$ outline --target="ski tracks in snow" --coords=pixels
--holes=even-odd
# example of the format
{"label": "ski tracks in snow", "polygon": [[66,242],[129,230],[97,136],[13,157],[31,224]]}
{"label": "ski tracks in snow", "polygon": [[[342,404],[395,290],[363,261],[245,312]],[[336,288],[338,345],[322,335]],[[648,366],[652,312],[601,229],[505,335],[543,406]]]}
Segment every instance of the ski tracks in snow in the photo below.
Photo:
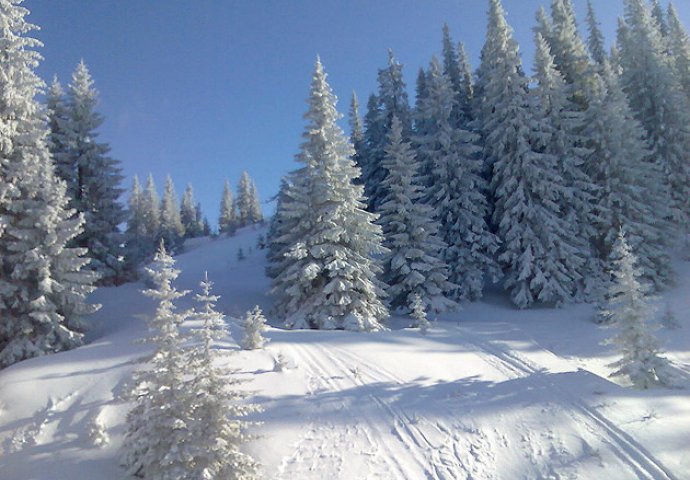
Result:
{"label": "ski tracks in snow", "polygon": [[[413,479],[445,480],[490,479],[494,478],[488,467],[493,461],[488,438],[478,429],[457,423],[448,426],[438,419],[429,421],[410,414],[396,404],[396,390],[408,383],[381,366],[372,364],[343,348],[311,343],[302,345],[296,344],[290,346],[307,374],[309,389],[319,401],[307,432],[298,443],[293,454],[282,462],[279,478],[305,478],[317,470],[320,478]],[[329,402],[324,402],[324,396],[333,395]],[[334,470],[325,474],[323,467]]]}
{"label": "ski tracks in snow", "polygon": [[514,378],[531,377],[536,384],[542,383],[544,388],[550,389],[563,406],[571,406],[570,410],[563,409],[578,423],[585,426],[588,432],[610,447],[612,452],[623,464],[628,466],[635,473],[635,478],[649,480],[680,480],[675,475],[630,435],[621,429],[595,409],[580,399],[578,395],[559,385],[547,382],[542,374],[543,370],[528,360],[498,345],[494,342],[479,337],[465,328],[459,328],[465,341],[472,344],[485,355],[487,361]]}

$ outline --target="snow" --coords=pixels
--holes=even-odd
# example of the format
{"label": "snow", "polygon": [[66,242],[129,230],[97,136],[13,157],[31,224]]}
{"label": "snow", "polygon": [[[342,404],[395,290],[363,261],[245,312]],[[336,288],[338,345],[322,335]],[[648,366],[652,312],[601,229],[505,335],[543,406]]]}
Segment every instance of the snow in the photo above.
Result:
{"label": "snow", "polygon": [[[690,457],[685,454],[690,423],[690,263],[677,261],[678,286],[664,294],[659,302],[672,310],[682,328],[657,331],[683,388],[636,390],[609,380],[616,351],[601,344],[615,332],[592,324],[593,307],[583,304],[558,310],[545,307],[516,311],[505,294],[490,289],[481,301],[436,319],[425,336],[412,327],[410,318],[392,318],[387,331],[368,333],[286,330],[275,324],[264,333],[270,341],[264,350],[244,351],[236,343],[242,337],[241,317],[256,304],[270,313],[269,280],[264,277],[264,252],[255,245],[264,228],[247,226],[232,237],[194,241],[195,246],[176,258],[182,272],[177,288],[195,290],[205,271],[214,283],[214,293],[221,295],[217,308],[233,317],[229,326],[232,336],[219,346],[229,353],[225,360],[237,368],[264,411],[251,418],[264,423],[251,429],[258,437],[245,450],[263,464],[262,473],[266,479],[498,479],[537,478],[678,479],[690,477]],[[128,404],[119,397],[127,390],[137,359],[152,347],[135,342],[146,334],[145,318],[154,312],[154,302],[140,294],[143,284],[129,284],[114,288],[101,288],[91,298],[104,306],[93,317],[95,325],[87,345],[74,350],[21,362],[0,372],[0,479],[64,480],[77,478],[122,479],[125,471],[118,465]],[[236,260],[239,247],[246,253],[246,260]],[[181,308],[191,306],[192,295],[182,303]]]}

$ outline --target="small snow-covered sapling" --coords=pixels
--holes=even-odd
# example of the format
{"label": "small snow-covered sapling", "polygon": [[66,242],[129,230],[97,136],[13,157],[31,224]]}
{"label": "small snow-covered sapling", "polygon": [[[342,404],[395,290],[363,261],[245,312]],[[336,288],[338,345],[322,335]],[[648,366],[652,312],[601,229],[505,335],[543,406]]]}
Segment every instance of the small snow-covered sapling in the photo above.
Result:
{"label": "small snow-covered sapling", "polygon": [[241,345],[243,349],[248,350],[261,349],[267,341],[263,336],[262,333],[266,328],[265,324],[266,320],[259,306],[255,306],[255,308],[247,313],[244,320],[244,325],[245,334],[242,340]]}
{"label": "small snow-covered sapling", "polygon": [[411,305],[412,313],[411,317],[415,319],[414,327],[419,328],[422,334],[426,334],[430,326],[430,322],[428,321],[424,305],[421,298],[419,294],[414,294],[412,298],[412,303]]}

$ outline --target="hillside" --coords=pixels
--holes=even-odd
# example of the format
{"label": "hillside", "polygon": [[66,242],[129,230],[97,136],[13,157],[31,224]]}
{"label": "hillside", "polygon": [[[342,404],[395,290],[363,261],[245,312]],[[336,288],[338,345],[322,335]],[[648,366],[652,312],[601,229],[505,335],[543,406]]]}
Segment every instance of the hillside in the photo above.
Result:
{"label": "hillside", "polygon": [[[678,479],[690,477],[690,458],[685,454],[690,425],[690,264],[678,261],[678,287],[666,293],[659,304],[671,306],[683,328],[658,332],[677,371],[679,388],[636,391],[608,379],[615,353],[601,342],[613,333],[591,323],[592,306],[580,305],[559,310],[540,308],[517,312],[500,292],[489,292],[483,301],[439,318],[426,336],[406,327],[410,319],[392,318],[389,331],[369,334],[334,331],[287,331],[274,324],[267,334],[271,341],[264,351],[239,351],[225,358],[249,383],[264,411],[253,419],[264,422],[253,431],[260,436],[246,447],[261,462],[266,479],[503,479],[536,478]],[[145,318],[153,312],[153,303],[139,293],[142,283],[101,289],[91,298],[104,306],[94,317],[88,345],[75,350],[22,362],[0,372],[0,479],[71,480],[75,478],[114,480],[123,476],[118,459],[127,404],[121,399],[137,361],[150,348],[135,342],[146,333]],[[231,337],[219,347],[234,352],[241,333],[236,320],[256,303],[269,310],[263,253],[255,247],[262,229],[245,229],[232,238],[196,240],[177,260],[181,272],[179,288],[195,290],[205,270],[215,283],[220,309],[230,316]],[[108,440],[99,447],[90,432],[99,424]],[[273,371],[279,353],[286,360],[284,371]],[[236,259],[239,247],[248,255],[244,261]]]}

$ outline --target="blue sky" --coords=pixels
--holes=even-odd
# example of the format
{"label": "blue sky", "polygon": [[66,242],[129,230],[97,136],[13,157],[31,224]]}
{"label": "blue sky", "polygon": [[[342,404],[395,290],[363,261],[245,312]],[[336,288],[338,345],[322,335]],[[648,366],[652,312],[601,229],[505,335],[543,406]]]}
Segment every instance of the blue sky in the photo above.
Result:
{"label": "blue sky", "polygon": [[[113,156],[122,161],[128,189],[135,172],[144,178],[151,171],[161,192],[166,173],[173,175],[179,196],[188,182],[194,186],[196,195],[214,225],[223,181],[227,177],[235,186],[245,168],[256,181],[263,201],[276,193],[281,176],[295,167],[293,158],[298,149],[310,78],[316,54],[320,54],[343,114],[347,113],[351,91],[356,90],[362,104],[376,87],[376,70],[385,65],[389,47],[405,66],[405,78],[412,93],[417,70],[440,51],[442,23],[447,22],[455,41],[464,41],[475,68],[485,32],[487,0],[194,0],[25,0],[24,6],[32,12],[28,19],[42,28],[35,36],[45,44],[39,73],[48,82],[55,73],[65,85],[82,57],[89,67],[100,92],[99,110],[105,117],[100,139],[111,144]],[[523,53],[523,60],[531,69],[533,16],[540,5],[548,6],[549,0],[503,0]],[[616,17],[622,13],[622,0],[593,0],[608,42],[614,37]],[[674,3],[685,24],[690,26],[690,6],[686,0],[678,0]],[[575,0],[581,23],[584,19],[585,0]]]}

